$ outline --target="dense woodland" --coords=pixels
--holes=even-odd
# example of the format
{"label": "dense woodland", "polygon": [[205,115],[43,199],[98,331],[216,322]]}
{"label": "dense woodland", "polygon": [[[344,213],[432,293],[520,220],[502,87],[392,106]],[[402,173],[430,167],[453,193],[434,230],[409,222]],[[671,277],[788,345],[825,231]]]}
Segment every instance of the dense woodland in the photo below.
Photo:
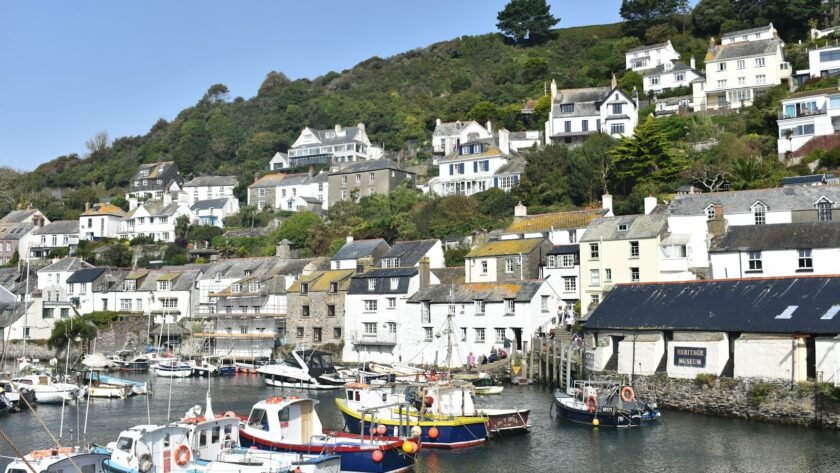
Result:
{"label": "dense woodland", "polygon": [[[542,130],[548,113],[547,84],[554,79],[560,88],[609,85],[614,73],[624,90],[641,89],[641,77],[624,69],[624,52],[629,48],[670,39],[685,61],[694,56],[701,70],[710,38],[723,32],[773,23],[788,43],[785,52],[794,69],[807,68],[807,28],[837,21],[836,3],[817,0],[702,0],[691,10],[686,0],[624,0],[620,10],[624,23],[548,30],[559,19],[538,17],[532,32],[508,31],[507,12],[499,12],[499,33],[457,38],[388,58],[372,57],[350,69],[311,79],[290,80],[280,71],[269,72],[253,98],[230,97],[226,85],[212,84],[195,105],[180,112],[171,122],[160,118],[145,135],[110,139],[104,134],[88,142],[89,154],[60,156],[28,173],[0,169],[0,214],[20,205],[34,204],[51,219],[76,219],[86,203],[109,198],[119,205],[126,205],[121,196],[138,164],[174,159],[185,178],[208,174],[239,176],[238,193],[244,204],[246,187],[262,172],[276,151],[285,151],[304,126],[323,128],[364,122],[372,142],[383,145],[391,157],[407,164],[430,165],[430,140],[436,119],[492,121],[495,128]],[[595,205],[603,191],[614,193],[619,213],[638,212],[643,197],[651,193],[667,198],[679,185],[692,183],[710,190],[775,186],[781,176],[806,172],[808,162],[827,169],[840,164],[840,152],[817,153],[795,168],[788,168],[776,158],[778,100],[788,93],[786,85],[778,86],[741,113],[648,118],[653,108],[642,109],[635,137],[619,141],[598,135],[576,150],[558,145],[527,153],[528,167],[520,187],[509,195],[494,190],[472,197],[432,198],[405,188],[389,196],[374,196],[333,207],[323,220],[311,214],[296,215],[262,238],[228,238],[195,229],[226,255],[269,254],[278,238],[288,238],[310,254],[330,254],[347,234],[388,239],[462,236],[503,225],[511,218],[513,205],[520,199],[535,212]],[[245,207],[227,226],[261,226],[278,216]],[[536,113],[524,116],[520,111],[527,99],[537,99]],[[543,0],[512,0],[510,4],[527,9]],[[716,139],[717,144],[700,152],[691,144]],[[806,88],[837,85],[831,82],[805,84]]]}

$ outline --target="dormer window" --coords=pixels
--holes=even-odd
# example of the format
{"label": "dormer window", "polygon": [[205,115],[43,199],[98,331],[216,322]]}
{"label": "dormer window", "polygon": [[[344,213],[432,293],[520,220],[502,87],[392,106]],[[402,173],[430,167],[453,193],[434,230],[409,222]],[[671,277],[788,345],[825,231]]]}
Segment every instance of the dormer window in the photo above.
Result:
{"label": "dormer window", "polygon": [[823,196],[819,199],[815,205],[817,212],[817,222],[825,222],[832,221],[832,202]]}
{"label": "dormer window", "polygon": [[241,291],[241,285],[238,283],[236,283],[231,286],[231,292],[234,293],[240,293]]}
{"label": "dormer window", "polygon": [[371,291],[375,290],[376,284],[376,279],[372,278],[370,279],[368,279],[368,290]]}
{"label": "dormer window", "polygon": [[329,285],[329,292],[333,294],[337,293],[338,291],[338,283],[336,282],[331,282]]}
{"label": "dormer window", "polygon": [[560,113],[573,113],[574,111],[574,104],[572,103],[570,104],[561,104],[560,107]]}
{"label": "dormer window", "polygon": [[158,281],[158,290],[161,291],[166,291],[170,290],[171,285],[169,280],[162,280]]}
{"label": "dormer window", "polygon": [[249,284],[249,292],[258,292],[260,288],[260,286],[259,282],[252,282],[250,283]]}
{"label": "dormer window", "polygon": [[399,280],[398,278],[390,278],[390,288],[391,290],[395,290],[398,288]]}
{"label": "dormer window", "polygon": [[216,272],[215,275],[215,279],[216,281],[220,281],[221,279],[221,272]]}
{"label": "dormer window", "polygon": [[300,288],[300,293],[303,295],[309,294],[308,293],[309,286],[308,283],[301,283]]}
{"label": "dormer window", "polygon": [[766,224],[766,216],[767,206],[760,202],[756,202],[752,207],[753,214],[754,216],[754,220],[756,225],[762,225]]}
{"label": "dormer window", "polygon": [[245,277],[252,275],[252,270],[248,269],[246,270],[244,270],[244,276],[247,276]]}
{"label": "dormer window", "polygon": [[628,230],[628,225],[625,223],[623,223],[618,225],[618,231],[619,231],[623,232]]}
{"label": "dormer window", "polygon": [[137,290],[136,289],[136,280],[131,279],[133,280],[125,280],[124,283],[124,291],[129,291],[129,292]]}

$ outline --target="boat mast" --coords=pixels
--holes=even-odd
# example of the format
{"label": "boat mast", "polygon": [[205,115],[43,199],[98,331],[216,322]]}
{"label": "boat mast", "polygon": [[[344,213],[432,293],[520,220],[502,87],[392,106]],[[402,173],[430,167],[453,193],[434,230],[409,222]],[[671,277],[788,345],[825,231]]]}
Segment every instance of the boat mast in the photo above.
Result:
{"label": "boat mast", "polygon": [[[454,310],[448,310],[447,319],[447,365],[448,377],[451,378],[452,345],[452,320],[454,316]],[[452,285],[450,288],[450,300],[449,309],[454,309],[454,289]]]}
{"label": "boat mast", "polygon": [[30,249],[31,248],[27,247],[26,267],[26,274],[24,298],[24,326],[22,350],[22,357],[25,361],[26,355],[27,344],[28,318],[28,306],[29,284],[30,258]]}

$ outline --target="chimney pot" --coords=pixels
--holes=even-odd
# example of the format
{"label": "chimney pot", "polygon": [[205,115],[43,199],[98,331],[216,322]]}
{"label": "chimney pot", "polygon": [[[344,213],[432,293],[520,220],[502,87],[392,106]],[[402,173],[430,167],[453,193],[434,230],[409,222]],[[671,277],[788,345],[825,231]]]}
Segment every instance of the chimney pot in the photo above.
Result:
{"label": "chimney pot", "polygon": [[442,124],[442,120],[439,118],[437,118],[436,121],[436,127],[440,127]]}
{"label": "chimney pot", "polygon": [[351,243],[355,240],[354,239],[352,235],[348,235],[346,238],[346,243]]}
{"label": "chimney pot", "polygon": [[602,197],[602,208],[607,210],[605,216],[610,217],[614,216],[613,209],[613,202],[611,194],[605,193]]}
{"label": "chimney pot", "polygon": [[527,216],[527,206],[523,205],[521,201],[520,200],[514,210],[514,217],[523,217]]}
{"label": "chimney pot", "polygon": [[419,289],[424,289],[430,285],[430,258],[425,256],[420,259],[418,272],[419,276]]}

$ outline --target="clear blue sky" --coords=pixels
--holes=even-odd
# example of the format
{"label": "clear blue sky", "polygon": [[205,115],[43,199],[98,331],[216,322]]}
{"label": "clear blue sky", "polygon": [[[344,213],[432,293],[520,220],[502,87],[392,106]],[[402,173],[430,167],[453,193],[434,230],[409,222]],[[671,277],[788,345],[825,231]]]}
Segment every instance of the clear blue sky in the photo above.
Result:
{"label": "clear blue sky", "polygon": [[[62,154],[86,153],[84,142],[102,129],[112,138],[145,134],[158,118],[173,119],[180,110],[197,102],[210,85],[221,82],[229,87],[232,96],[253,97],[268,71],[280,70],[291,78],[314,78],[331,70],[342,71],[374,55],[385,57],[455,37],[496,31],[496,14],[508,0],[360,0],[355,2],[318,0],[296,1],[135,0],[123,1],[10,0],[0,3],[0,89],[3,99],[0,105],[0,164],[27,171]],[[562,18],[559,27],[618,22],[619,0],[549,0],[554,16]]]}

